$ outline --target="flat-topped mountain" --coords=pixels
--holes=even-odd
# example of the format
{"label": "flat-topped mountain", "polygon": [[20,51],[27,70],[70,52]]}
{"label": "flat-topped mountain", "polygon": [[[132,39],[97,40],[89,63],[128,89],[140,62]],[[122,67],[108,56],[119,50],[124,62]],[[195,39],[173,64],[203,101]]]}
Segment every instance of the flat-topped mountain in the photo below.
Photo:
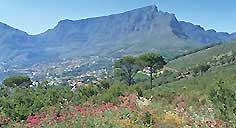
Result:
{"label": "flat-topped mountain", "polygon": [[13,28],[5,24],[0,23],[0,61],[3,61],[7,64],[23,64],[25,65],[32,64],[43,61],[49,61],[64,58],[69,58],[81,56],[92,56],[90,55],[102,56],[117,57],[129,54],[140,54],[144,52],[159,52],[165,56],[170,57],[187,52],[190,50],[210,44],[236,39],[236,34],[231,34],[223,32],[217,32],[214,30],[206,30],[200,26],[186,22],[177,20],[174,14],[172,14],[158,10],[156,6],[152,5],[122,13],[107,16],[77,20],[62,20],[52,29],[50,29],[43,33],[36,35],[29,35],[22,31]]}

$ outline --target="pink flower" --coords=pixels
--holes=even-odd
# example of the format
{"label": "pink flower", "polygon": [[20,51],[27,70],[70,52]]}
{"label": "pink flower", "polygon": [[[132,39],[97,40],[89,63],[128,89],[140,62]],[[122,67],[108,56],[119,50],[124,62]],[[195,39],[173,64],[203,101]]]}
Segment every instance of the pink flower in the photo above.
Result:
{"label": "pink flower", "polygon": [[186,107],[186,103],[182,101],[183,102],[179,102],[178,105],[180,107]]}
{"label": "pink flower", "polygon": [[213,122],[210,120],[207,120],[204,122],[208,124],[211,123]]}
{"label": "pink flower", "polygon": [[28,116],[27,121],[30,123],[35,125],[40,123],[39,116]]}
{"label": "pink flower", "polygon": [[214,128],[218,128],[219,126],[216,122],[214,125]]}
{"label": "pink flower", "polygon": [[81,114],[85,114],[85,108],[84,110],[81,106],[77,105],[79,106],[75,106],[75,107]]}
{"label": "pink flower", "polygon": [[32,128],[28,125],[26,125],[26,128]]}

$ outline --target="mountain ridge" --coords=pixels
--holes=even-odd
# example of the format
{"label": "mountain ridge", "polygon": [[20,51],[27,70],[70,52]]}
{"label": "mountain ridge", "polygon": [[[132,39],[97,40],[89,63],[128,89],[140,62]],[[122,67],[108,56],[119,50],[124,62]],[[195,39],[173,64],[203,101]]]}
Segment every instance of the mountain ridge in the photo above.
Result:
{"label": "mountain ridge", "polygon": [[[170,14],[175,16],[175,14],[174,13],[164,12],[160,10],[158,10],[158,7],[155,5],[151,5],[147,6],[134,9],[128,11],[124,11],[119,13],[110,14],[110,15],[101,16],[85,18],[75,20],[67,19],[63,19],[59,21],[58,21],[57,25],[56,25],[52,28],[50,28],[46,30],[43,32],[36,34],[30,34],[15,27],[13,27],[7,24],[8,23],[0,22],[0,29],[2,25],[4,25],[14,29],[19,30],[26,33],[30,36],[36,36],[44,33],[55,28],[56,26],[62,22],[67,21],[72,21],[70,22],[78,21],[87,20],[106,17],[117,15],[120,15],[131,12],[136,11],[140,9],[145,9],[145,8],[149,9],[152,8],[156,9],[156,11],[162,12],[163,13]],[[206,31],[212,30],[216,32],[220,32],[222,31],[217,31],[213,29],[206,29],[200,25],[198,24],[194,24],[190,22],[180,20],[179,22],[184,22],[189,23],[195,26],[198,26],[202,28]],[[227,33],[231,35],[234,34],[236,34],[236,32],[232,32],[230,33],[225,31],[222,33]]]}
{"label": "mountain ridge", "polygon": [[59,21],[55,27],[37,35],[30,35],[24,32],[6,25],[11,28],[7,31],[3,29],[5,25],[0,26],[0,51],[0,60],[4,60],[8,63],[16,64],[16,62],[24,64],[31,64],[49,60],[75,57],[82,56],[92,56],[90,55],[102,56],[119,57],[125,55],[132,54],[130,55],[140,54],[144,52],[159,52],[165,56],[168,57],[185,53],[190,50],[210,44],[215,43],[228,41],[236,38],[236,33],[217,32],[214,30],[206,30],[199,25],[195,25],[189,22],[182,21],[178,21],[174,14],[160,11],[155,4],[121,13],[106,16],[82,19],[80,20],[70,20],[68,19]]}

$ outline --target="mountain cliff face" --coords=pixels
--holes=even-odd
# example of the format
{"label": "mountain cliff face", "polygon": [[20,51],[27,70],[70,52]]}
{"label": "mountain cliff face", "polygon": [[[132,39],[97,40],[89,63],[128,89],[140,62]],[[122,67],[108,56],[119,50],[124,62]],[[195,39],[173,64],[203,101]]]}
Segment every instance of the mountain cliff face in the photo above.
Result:
{"label": "mountain cliff face", "polygon": [[213,43],[221,41],[227,41],[231,39],[229,33],[221,32],[216,32],[216,31],[212,29],[210,30],[206,30],[200,26],[198,25],[194,25],[190,23],[182,21],[180,21],[179,24],[182,31],[188,38],[194,41],[202,43]]}
{"label": "mountain cliff face", "polygon": [[200,26],[177,20],[174,14],[159,11],[155,5],[137,9],[123,13],[100,17],[78,20],[64,20],[59,22],[56,27],[38,35],[31,36],[26,33],[8,26],[4,24],[0,24],[0,48],[1,52],[0,57],[0,61],[6,61],[6,63],[32,64],[41,61],[48,61],[56,59],[66,58],[78,56],[88,56],[92,55],[101,56],[117,57],[128,54],[136,55],[145,52],[161,52],[164,56],[169,57],[186,52],[189,50],[209,44],[230,40],[236,38],[235,34],[231,34],[219,32],[212,30],[205,30]]}
{"label": "mountain cliff face", "polygon": [[0,24],[0,68],[1,70],[1,66],[14,65],[27,65],[34,64],[34,62],[38,62],[43,60],[47,61],[50,59],[47,57],[50,57],[54,54],[52,53],[46,53],[45,50],[46,47],[41,47],[41,45],[35,41],[35,37],[28,34],[27,33],[11,27],[5,24],[1,23]]}
{"label": "mountain cliff face", "polygon": [[1,62],[4,61],[10,61],[11,58],[17,56],[17,53],[20,52],[24,52],[24,49],[30,49],[30,48],[32,45],[32,43],[28,43],[30,39],[30,36],[24,32],[13,28],[5,24],[1,23],[0,24],[0,58]]}

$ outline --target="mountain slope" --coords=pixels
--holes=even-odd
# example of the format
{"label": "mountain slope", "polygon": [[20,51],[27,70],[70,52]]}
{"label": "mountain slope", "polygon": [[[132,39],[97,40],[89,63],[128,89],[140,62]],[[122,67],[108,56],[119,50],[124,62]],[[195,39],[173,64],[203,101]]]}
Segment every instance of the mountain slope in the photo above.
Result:
{"label": "mountain slope", "polygon": [[45,47],[41,47],[41,43],[34,41],[36,40],[35,36],[30,35],[25,32],[22,31],[11,27],[3,23],[0,23],[0,68],[1,70],[1,66],[7,67],[10,65],[30,65],[35,63],[33,62],[38,62],[43,60],[47,60],[56,52],[52,53],[46,52],[46,51]]}
{"label": "mountain slope", "polygon": [[[185,49],[181,46],[190,47],[193,45],[188,41],[184,39],[178,38],[172,31],[171,25],[177,21],[174,15],[158,11],[156,6],[150,6],[134,10],[120,14],[82,20],[73,21],[69,20],[60,21],[57,26],[53,29],[46,32],[38,36],[39,40],[44,40],[44,42],[50,46],[57,44],[58,49],[61,49],[68,52],[73,52],[70,54],[77,55],[82,53],[84,55],[115,55],[134,54],[141,53],[147,51],[164,51],[164,49],[169,52],[182,52],[182,47],[184,51]],[[71,50],[71,48],[75,48],[77,52]]]}
{"label": "mountain slope", "polygon": [[203,50],[200,51],[192,54],[187,55],[171,61],[168,63],[168,67],[170,67],[174,69],[180,70],[184,70],[190,67],[194,66],[198,64],[201,64],[206,63],[213,59],[213,57],[220,56],[218,55],[226,54],[232,51],[236,51],[236,41],[229,41],[231,42],[220,44],[222,45],[217,45],[207,49]]}
{"label": "mountain slope", "polygon": [[[77,55],[90,55],[117,56],[129,54],[139,54],[145,52],[160,52],[167,57],[169,57],[186,52],[191,49],[197,48],[205,45],[222,41],[227,41],[231,39],[229,33],[219,33],[212,30],[206,31],[202,28],[186,22],[179,22],[173,14],[160,11],[159,12],[156,6],[150,6],[133,10],[124,13],[101,17],[74,21],[70,20],[66,20],[60,21],[56,27],[38,36],[40,41],[43,41],[50,46],[57,44],[57,49],[67,53],[68,56]],[[63,57],[66,54],[62,53]]]}
{"label": "mountain slope", "polygon": [[32,43],[29,43],[30,37],[27,33],[24,32],[13,28],[5,24],[1,23],[0,24],[0,58],[1,62],[4,61],[9,62],[13,56],[14,57],[15,57],[19,55],[24,53],[26,49],[31,49],[32,47]]}
{"label": "mountain slope", "polygon": [[129,11],[124,13],[107,16],[93,18],[78,20],[64,20],[59,22],[56,27],[38,35],[29,35],[26,33],[3,24],[0,27],[0,48],[1,52],[0,57],[0,61],[4,61],[8,64],[14,65],[19,64],[27,65],[28,64],[33,64],[44,61],[48,61],[66,58],[71,58],[81,56],[89,56],[94,55],[99,56],[118,57],[129,54],[136,55],[145,52],[159,52],[163,55],[168,58],[187,52],[190,50],[218,42],[231,40],[236,38],[235,34],[216,32],[213,30],[205,30],[201,27],[182,21],[178,21],[174,15],[166,12],[159,11],[155,5],[145,7]]}

